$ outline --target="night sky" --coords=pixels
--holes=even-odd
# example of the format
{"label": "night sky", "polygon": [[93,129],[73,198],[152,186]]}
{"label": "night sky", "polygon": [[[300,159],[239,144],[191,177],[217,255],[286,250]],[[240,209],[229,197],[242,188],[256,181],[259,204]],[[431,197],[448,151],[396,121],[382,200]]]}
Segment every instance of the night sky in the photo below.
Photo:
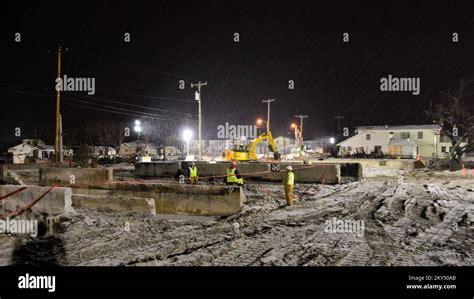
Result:
{"label": "night sky", "polygon": [[[343,115],[342,126],[429,123],[424,112],[430,101],[441,102],[440,92],[457,89],[460,79],[474,79],[474,1],[443,1],[439,5],[432,1],[348,1],[325,5],[312,1],[214,1],[131,1],[127,2],[111,1],[35,2],[2,8],[0,36],[1,43],[0,114],[0,143],[12,143],[53,127],[55,107],[56,50],[59,45],[69,50],[63,54],[62,72],[70,76],[96,78],[96,94],[90,97],[85,93],[65,93],[62,108],[65,132],[90,120],[121,120],[131,125],[141,112],[154,113],[165,122],[176,123],[176,131],[197,124],[197,105],[190,82],[208,81],[202,92],[204,137],[216,139],[216,127],[228,121],[232,124],[253,124],[258,117],[266,117],[266,105],[261,101],[269,97],[277,99],[272,105],[271,115],[273,135],[286,135],[296,113],[310,115],[305,121],[305,139],[337,133],[336,115]],[[417,97],[408,92],[380,92],[380,78],[389,75],[400,77],[420,77],[421,93]],[[158,109],[154,110],[113,103],[109,100]],[[23,134],[21,138],[14,137],[14,127],[22,127]],[[124,32],[131,33],[131,43],[124,43]],[[459,43],[452,43],[452,32],[459,33]],[[21,43],[14,43],[15,32],[21,32]],[[350,43],[343,43],[343,32],[349,32]],[[295,90],[288,90],[288,80],[295,80]],[[179,90],[179,80],[187,81],[185,90]],[[240,42],[234,43],[234,32],[240,33]],[[89,108],[126,112],[121,114]],[[472,105],[474,98],[472,93],[468,98]]]}

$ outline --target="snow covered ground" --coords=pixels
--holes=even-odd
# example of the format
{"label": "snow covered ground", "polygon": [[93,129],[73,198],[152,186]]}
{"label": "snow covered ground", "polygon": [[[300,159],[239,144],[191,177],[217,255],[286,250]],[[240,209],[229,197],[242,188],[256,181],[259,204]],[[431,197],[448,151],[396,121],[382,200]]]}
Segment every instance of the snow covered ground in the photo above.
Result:
{"label": "snow covered ground", "polygon": [[[363,182],[340,185],[325,185],[301,184],[296,187],[296,204],[286,208],[281,185],[253,184],[245,186],[247,201],[239,214],[221,218],[197,217],[156,216],[131,213],[115,213],[93,210],[77,210],[77,214],[67,219],[63,219],[56,229],[57,234],[34,239],[29,237],[0,236],[0,265],[29,263],[35,264],[82,265],[164,265],[168,266],[179,265],[205,266],[212,265],[289,265],[312,266],[347,265],[357,266],[380,265],[474,265],[474,192],[474,179],[450,173],[439,173],[416,171],[408,173],[392,171],[383,174],[369,169]],[[332,223],[345,223],[364,224],[358,227],[328,227]]]}

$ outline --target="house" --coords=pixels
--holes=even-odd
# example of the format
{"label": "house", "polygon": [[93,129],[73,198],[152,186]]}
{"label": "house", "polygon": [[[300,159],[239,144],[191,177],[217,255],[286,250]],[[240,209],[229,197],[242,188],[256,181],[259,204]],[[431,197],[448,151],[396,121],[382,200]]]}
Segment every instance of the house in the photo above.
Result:
{"label": "house", "polygon": [[177,157],[181,155],[181,150],[174,146],[165,146],[164,148],[160,149],[160,156],[163,156],[168,158],[171,157]]}
{"label": "house", "polygon": [[334,146],[335,139],[333,137],[329,136],[321,136],[320,138],[303,141],[303,147],[305,151],[314,153],[318,154],[329,153],[331,152],[331,150]]}
{"label": "house", "polygon": [[119,148],[119,150],[118,155],[128,157],[133,155],[136,154],[138,148],[144,155],[153,156],[151,157],[156,156],[158,155],[158,151],[157,146],[152,143],[148,143],[147,142],[146,147],[144,142],[138,141],[139,142],[135,141],[132,142],[122,143]]}
{"label": "house", "polygon": [[198,139],[194,139],[189,141],[189,152],[192,153],[198,153],[199,151],[199,144],[201,144],[201,151],[204,152],[207,147],[207,145],[209,142],[209,140],[201,140],[200,143]]}
{"label": "house", "polygon": [[449,138],[442,134],[440,125],[433,124],[428,124],[426,125],[368,126],[363,126],[357,127],[357,134],[337,144],[339,147],[339,156],[348,156],[358,154],[367,155],[373,153],[382,153],[388,156],[406,158],[414,158],[418,155],[425,158],[437,157],[442,158],[446,157],[449,152],[451,145]]}
{"label": "house", "polygon": [[[28,159],[37,159],[41,160],[52,159],[54,156],[54,145],[47,145],[40,139],[23,139],[21,144],[15,146],[8,149],[8,153],[13,154],[13,164],[21,164],[27,162]],[[66,150],[65,151],[63,147],[63,152],[64,156],[72,156],[72,150]]]}
{"label": "house", "polygon": [[279,136],[275,138],[273,138],[273,139],[275,146],[280,153],[283,154],[291,153],[291,151],[294,147],[295,146],[295,142],[294,138],[290,138],[285,136]]}
{"label": "house", "polygon": [[111,146],[86,146],[84,147],[88,154],[91,156],[97,157],[98,156],[113,156],[117,155],[117,152],[115,148]]}
{"label": "house", "polygon": [[15,146],[8,149],[8,153],[12,154],[13,156],[13,163],[16,164],[20,164],[25,163],[26,159],[29,157],[33,157],[34,149],[35,151],[35,146],[28,143],[22,143],[20,144]]}

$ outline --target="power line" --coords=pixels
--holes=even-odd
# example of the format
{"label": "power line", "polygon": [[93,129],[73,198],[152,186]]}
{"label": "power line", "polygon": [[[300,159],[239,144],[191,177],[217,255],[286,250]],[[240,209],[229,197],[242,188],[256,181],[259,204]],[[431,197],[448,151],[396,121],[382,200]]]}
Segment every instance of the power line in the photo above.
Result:
{"label": "power line", "polygon": [[132,93],[122,92],[112,90],[104,89],[97,88],[97,90],[119,94],[127,95],[132,96],[148,98],[155,99],[163,100],[174,101],[188,102],[192,103],[194,101],[190,100],[182,99],[178,99],[163,97],[153,96],[136,94]]}
{"label": "power line", "polygon": [[76,99],[71,98],[67,97],[62,97],[65,99],[73,101],[80,102],[85,104],[101,106],[106,108],[119,110],[124,111],[132,112],[138,114],[156,117],[158,117],[162,119],[173,120],[189,120],[189,119],[174,117],[168,117],[161,115],[150,113],[139,111],[124,108],[107,105],[100,104],[94,103],[87,101]]}
{"label": "power line", "polygon": [[[108,99],[77,94],[76,96],[84,97],[99,100],[115,103],[128,106],[151,110],[160,111],[168,113],[174,113],[176,114],[180,112],[163,109],[156,108],[133,104]],[[28,94],[40,96],[54,96],[54,93],[41,93],[37,92],[12,89],[4,89],[0,88],[2,90],[15,93],[24,94]],[[203,117],[202,121],[206,122],[211,121],[223,121],[221,122],[229,121],[229,119],[218,118],[214,117]],[[187,121],[191,120],[195,120],[195,116],[190,113],[185,113],[190,117],[185,119],[181,118],[179,119]],[[135,113],[133,116],[137,116],[137,114],[141,113],[145,113],[147,112],[132,110],[125,110],[127,111]],[[73,98],[69,96],[63,98],[70,100],[80,101],[79,99]],[[96,103],[86,102],[92,105],[102,105]],[[154,114],[156,116],[160,116],[161,119],[165,119],[163,116],[158,115]],[[166,119],[176,119],[176,116],[171,118],[167,118]],[[116,107],[107,105],[113,109]],[[102,110],[106,112],[109,112],[109,110]],[[232,110],[234,108],[228,107]],[[12,84],[6,84],[9,85],[14,85]],[[45,89],[43,88],[37,88],[40,89]]]}
{"label": "power line", "polygon": [[[90,109],[95,110],[102,111],[119,114],[132,116],[137,117],[147,118],[152,119],[161,119],[157,117],[156,117],[141,115],[134,114],[130,113],[115,111],[93,107],[81,105],[66,102],[63,104],[67,105]],[[174,120],[172,119],[166,119],[172,121]]]}
{"label": "power line", "polygon": [[[82,95],[78,94],[78,96],[94,99],[108,102],[115,103],[128,106],[146,109],[151,110],[159,111],[164,112],[172,113],[183,114],[183,112],[174,111],[145,106],[134,104],[127,103],[125,102],[107,99],[99,97],[90,96]],[[189,115],[191,114],[189,113],[185,113]]]}
{"label": "power line", "polygon": [[[76,95],[78,96],[90,98],[105,101],[124,105],[129,106],[146,109],[159,111],[163,112],[172,113],[182,114],[182,112],[173,111],[169,110],[156,108],[133,104],[126,103],[124,102],[107,99],[89,96],[81,95]],[[0,89],[1,90],[17,93],[24,94],[29,94],[41,96],[51,96],[54,94],[45,93],[41,93],[29,91],[25,91],[9,89]],[[187,115],[191,115],[190,113],[186,113]],[[71,98],[67,98],[73,100],[75,100]],[[96,104],[92,103],[88,102],[91,104]]]}

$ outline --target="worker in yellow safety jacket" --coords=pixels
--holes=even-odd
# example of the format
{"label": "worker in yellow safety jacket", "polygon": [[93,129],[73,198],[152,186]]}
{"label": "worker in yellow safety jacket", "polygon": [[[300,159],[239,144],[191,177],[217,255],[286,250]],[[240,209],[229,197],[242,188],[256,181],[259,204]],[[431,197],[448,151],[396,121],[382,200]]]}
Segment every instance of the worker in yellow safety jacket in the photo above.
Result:
{"label": "worker in yellow safety jacket", "polygon": [[286,167],[287,171],[285,175],[284,182],[285,195],[288,207],[289,206],[291,206],[293,202],[293,198],[294,178],[294,174],[292,166],[291,165]]}
{"label": "worker in yellow safety jacket", "polygon": [[226,185],[237,185],[242,186],[243,184],[243,179],[239,172],[238,171],[237,167],[237,163],[236,161],[232,161],[231,164],[227,170],[226,168],[226,172],[225,181]]}
{"label": "worker in yellow safety jacket", "polygon": [[192,184],[197,184],[198,180],[198,171],[194,161],[189,168],[189,182]]}

